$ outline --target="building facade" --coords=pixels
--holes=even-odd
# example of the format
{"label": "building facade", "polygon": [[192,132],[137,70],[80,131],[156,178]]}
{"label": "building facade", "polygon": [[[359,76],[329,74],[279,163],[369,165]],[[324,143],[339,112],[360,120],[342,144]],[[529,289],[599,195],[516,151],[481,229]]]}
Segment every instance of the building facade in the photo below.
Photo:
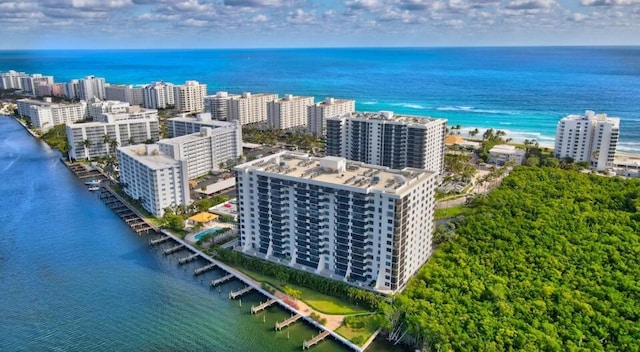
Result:
{"label": "building facade", "polygon": [[128,103],[131,105],[143,105],[144,101],[143,96],[143,91],[141,87],[135,87],[132,85],[107,85],[105,88],[106,100],[114,100]]}
{"label": "building facade", "polygon": [[62,104],[52,103],[51,100],[46,98],[45,101],[26,99],[21,99],[17,101],[18,113],[29,120],[35,129],[45,131],[56,125],[72,123],[83,120],[87,117],[87,104],[83,100],[79,103],[67,104]]}
{"label": "building facade", "polygon": [[126,113],[130,105],[126,102],[115,100],[107,100],[103,101],[95,98],[89,101],[87,105],[88,115],[91,119],[95,120],[99,120],[102,114],[109,113]]}
{"label": "building facade", "polygon": [[609,117],[605,114],[597,114],[592,111],[587,110],[584,115],[569,115],[558,121],[554,151],[555,156],[559,158],[570,158],[577,162],[588,162],[593,169],[602,170],[612,167],[618,140],[619,140],[619,118]]}
{"label": "building facade", "polygon": [[302,154],[284,152],[236,166],[236,178],[241,249],[244,253],[384,293],[396,293],[405,286],[409,279],[431,255],[435,187],[437,174],[417,169],[392,170],[386,167],[367,165],[335,157],[315,158]]}
{"label": "building facade", "polygon": [[175,107],[178,111],[185,113],[198,113],[204,111],[204,98],[207,93],[207,84],[201,84],[196,81],[190,80],[181,85],[177,85],[173,87]]}
{"label": "building facade", "polygon": [[330,117],[339,116],[355,112],[355,100],[348,100],[329,98],[327,98],[323,101],[307,107],[307,131],[320,136],[326,135],[326,118]]}
{"label": "building facade", "polygon": [[232,121],[239,120],[243,125],[259,123],[263,123],[267,121],[267,103],[278,99],[278,94],[264,93],[254,94],[247,92],[240,94],[230,94],[226,92],[218,92],[214,95],[204,97],[204,108],[205,112],[211,113],[213,119],[227,121]]}
{"label": "building facade", "polygon": [[271,128],[280,129],[289,129],[293,128],[306,127],[307,123],[307,107],[314,104],[314,97],[295,96],[288,94],[283,98],[268,102],[267,107],[267,122]]}
{"label": "building facade", "polygon": [[446,120],[425,117],[396,115],[388,111],[382,111],[378,113],[352,113],[341,116],[327,118],[326,141],[326,155],[341,157],[370,164],[386,166],[396,169],[411,167],[442,173],[444,166],[444,141],[446,134]]}
{"label": "building facade", "polygon": [[174,98],[173,84],[169,83],[166,83],[162,81],[157,81],[159,82],[154,82],[142,88],[143,100],[143,107],[151,109],[165,109],[174,107],[175,103]]}
{"label": "building facade", "polygon": [[190,134],[199,133],[202,127],[209,127],[214,129],[217,128],[234,126],[235,129],[239,125],[235,122],[222,121],[212,120],[211,114],[207,113],[201,113],[194,117],[176,117],[167,119],[167,124],[169,136],[172,138],[178,137]]}
{"label": "building facade", "polygon": [[237,123],[229,123],[229,126],[213,128],[209,127],[202,127],[199,133],[196,133],[168,139],[161,140],[157,143],[161,152],[175,159],[187,161],[188,178],[191,179],[205,175],[212,171],[220,169],[219,165],[230,160],[236,161],[242,154],[242,141],[241,128],[238,121]]}
{"label": "building facade", "polygon": [[12,70],[0,73],[0,89],[7,90],[23,90],[22,82],[22,78],[28,77],[28,74],[24,72],[19,72]]}
{"label": "building facade", "polygon": [[166,208],[182,205],[186,206],[191,203],[188,182],[186,161],[176,160],[161,153],[157,145],[153,144],[143,144],[117,148],[120,173],[120,182],[125,192],[132,198],[140,201],[142,206],[153,215],[157,217],[163,217]]}
{"label": "building facade", "polygon": [[78,80],[78,99],[88,101],[93,98],[104,100],[106,95],[105,90],[105,79],[103,78],[93,76],[89,76]]}

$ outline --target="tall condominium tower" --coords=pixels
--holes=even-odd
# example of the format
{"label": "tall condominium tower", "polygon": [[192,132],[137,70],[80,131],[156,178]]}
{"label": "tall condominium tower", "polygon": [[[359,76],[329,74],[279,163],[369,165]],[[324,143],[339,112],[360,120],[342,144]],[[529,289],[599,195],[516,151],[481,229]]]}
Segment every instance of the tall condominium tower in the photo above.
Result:
{"label": "tall condominium tower", "polygon": [[575,161],[580,162],[589,162],[592,168],[599,170],[603,170],[610,166],[613,161],[619,137],[619,118],[609,117],[605,114],[595,114],[593,111],[587,110],[584,115],[569,115],[561,119],[558,123],[557,127],[554,154],[559,158],[571,158]]}
{"label": "tall condominium tower", "polygon": [[438,173],[442,172],[444,165],[444,140],[446,132],[446,120],[415,116],[406,116],[396,115],[388,111],[382,111],[378,113],[352,113],[336,117],[327,117],[327,143],[326,147],[327,155],[344,157],[350,160],[359,161],[370,164],[386,166],[396,169],[401,169],[405,167],[424,169]]}
{"label": "tall condominium tower", "polygon": [[327,98],[323,101],[307,107],[307,130],[311,133],[313,133],[319,136],[326,134],[326,120],[328,117],[341,116],[346,114],[355,112],[355,100],[348,100],[329,98]]}
{"label": "tall condominium tower", "polygon": [[78,99],[87,101],[92,98],[97,98],[101,100],[105,99],[106,94],[105,91],[105,79],[93,76],[89,76],[78,80]]}
{"label": "tall condominium tower", "polygon": [[306,127],[307,123],[307,106],[314,104],[314,97],[294,96],[288,93],[284,98],[272,101],[267,104],[267,117],[269,126],[276,129],[289,129],[299,127]]}
{"label": "tall condominium tower", "polygon": [[154,82],[142,88],[143,100],[143,107],[151,109],[166,109],[174,106],[175,103],[174,98],[173,84],[170,83],[166,83],[162,81],[157,81],[159,82]]}
{"label": "tall condominium tower", "polygon": [[240,94],[230,94],[226,92],[218,92],[214,95],[204,97],[204,108],[205,112],[211,113],[213,119],[227,121],[239,120],[242,125],[258,123],[262,123],[267,121],[267,103],[278,99],[278,95],[270,93],[262,93],[254,94],[247,92]]}
{"label": "tall condominium tower", "polygon": [[206,95],[207,88],[206,84],[201,84],[196,81],[190,80],[181,85],[177,85],[173,87],[175,107],[178,111],[185,113],[197,113],[205,111],[203,103]]}

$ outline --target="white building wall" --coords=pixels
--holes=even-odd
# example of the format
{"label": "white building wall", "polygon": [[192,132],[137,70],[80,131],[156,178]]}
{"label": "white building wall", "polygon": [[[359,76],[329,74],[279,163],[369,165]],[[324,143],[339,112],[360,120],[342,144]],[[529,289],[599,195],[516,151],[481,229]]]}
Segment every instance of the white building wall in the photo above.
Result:
{"label": "white building wall", "polygon": [[88,101],[93,98],[97,98],[101,100],[105,99],[105,79],[103,78],[92,76],[88,76],[83,79],[78,80],[78,98],[82,100]]}
{"label": "white building wall", "polygon": [[339,116],[354,112],[355,112],[355,100],[343,100],[331,98],[328,98],[324,101],[307,107],[307,131],[320,136],[326,134],[326,118],[335,116]]}
{"label": "white building wall", "polygon": [[173,87],[175,107],[178,111],[186,113],[196,113],[204,111],[204,98],[206,95],[207,86],[196,81],[187,81],[182,85],[178,85]]}
{"label": "white building wall", "polygon": [[314,104],[314,97],[309,97],[295,96],[288,94],[283,98],[278,100],[272,101],[267,104],[267,118],[269,126],[276,129],[289,129],[299,127],[306,127],[307,123],[307,106]]}

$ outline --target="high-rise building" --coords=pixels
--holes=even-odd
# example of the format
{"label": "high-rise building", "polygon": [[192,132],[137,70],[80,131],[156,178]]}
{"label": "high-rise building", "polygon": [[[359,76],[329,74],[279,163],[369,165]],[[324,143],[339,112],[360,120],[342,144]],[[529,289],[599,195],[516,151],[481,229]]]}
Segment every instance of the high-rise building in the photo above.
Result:
{"label": "high-rise building", "polygon": [[126,113],[130,107],[129,103],[121,101],[115,100],[107,100],[103,101],[96,98],[92,98],[87,105],[88,110],[88,114],[90,118],[96,121],[100,119],[102,114],[107,113]]}
{"label": "high-rise building", "polygon": [[22,82],[22,78],[28,77],[28,74],[24,72],[17,72],[13,70],[8,71],[0,73],[0,89],[9,90],[23,90]]}
{"label": "high-rise building", "polygon": [[336,157],[317,158],[297,153],[283,152],[240,165],[235,168],[240,232],[240,247],[244,253],[384,293],[394,293],[403,288],[409,279],[431,255],[434,206],[437,173],[411,168],[395,170],[380,166],[368,165]]}
{"label": "high-rise building", "polygon": [[153,215],[161,218],[168,207],[174,208],[180,205],[188,206],[191,202],[188,182],[186,161],[174,159],[161,153],[156,144],[143,144],[117,148],[120,173],[120,181],[126,194],[133,198],[140,201],[142,206]]}
{"label": "high-rise building", "polygon": [[33,74],[21,77],[23,94],[33,96],[38,96],[38,88],[41,84],[50,85],[54,84],[54,80],[53,76],[44,76],[40,74]]}
{"label": "high-rise building", "polygon": [[267,103],[267,118],[269,126],[276,129],[288,129],[300,127],[306,127],[307,123],[307,106],[314,104],[314,97],[295,96],[288,94],[283,98],[269,102]]}
{"label": "high-rise building", "polygon": [[278,99],[278,94],[266,93],[252,94],[247,92],[240,94],[229,94],[226,92],[218,92],[214,95],[204,97],[204,108],[205,112],[211,113],[213,119],[227,121],[239,120],[243,125],[258,123],[262,123],[267,121],[267,103]]}
{"label": "high-rise building", "polygon": [[219,165],[230,160],[236,161],[242,154],[242,141],[241,128],[239,122],[234,122],[225,127],[219,127],[215,128],[207,127],[202,127],[199,133],[196,133],[168,139],[163,139],[157,143],[161,152],[175,159],[182,160],[186,160],[188,171],[188,178],[191,179],[205,175],[212,171],[220,169]]}
{"label": "high-rise building", "polygon": [[22,116],[30,120],[34,128],[45,131],[56,125],[76,122],[87,118],[87,104],[83,100],[79,103],[69,104],[62,104],[52,103],[49,97],[45,101],[26,99],[21,99],[17,101],[18,113]]}
{"label": "high-rise building", "polygon": [[599,170],[604,170],[612,166],[619,137],[619,118],[609,117],[605,114],[595,114],[593,111],[587,110],[584,115],[569,115],[563,118],[558,122],[556,134],[554,153],[557,158],[570,158],[577,162],[589,162],[592,168]]}
{"label": "high-rise building", "polygon": [[173,84],[169,83],[166,83],[162,81],[157,81],[159,82],[154,82],[142,88],[143,98],[143,107],[151,109],[165,109],[174,107],[175,103],[174,98]]}
{"label": "high-rise building", "polygon": [[428,170],[439,173],[443,171],[444,163],[444,140],[446,133],[446,120],[426,117],[394,115],[391,111],[382,111],[378,113],[352,113],[341,116],[327,118],[326,147],[327,155],[344,157],[350,160],[359,161],[370,164],[386,166],[396,169],[411,167]]}
{"label": "high-rise building", "polygon": [[327,98],[323,101],[307,107],[307,131],[314,134],[321,136],[326,134],[326,118],[330,117],[339,116],[355,112],[355,100],[348,100],[329,98]]}
{"label": "high-rise building", "polygon": [[221,127],[238,126],[235,122],[212,120],[210,113],[201,113],[194,117],[176,117],[167,119],[168,133],[171,138],[187,135],[200,132],[202,127],[219,128]]}
{"label": "high-rise building", "polygon": [[140,87],[135,87],[132,85],[107,85],[105,88],[106,100],[115,100],[128,103],[131,105],[143,105],[144,101],[143,94],[143,89]]}
{"label": "high-rise building", "polygon": [[93,98],[97,98],[101,100],[105,99],[105,79],[103,78],[93,76],[89,76],[78,80],[78,99],[87,101]]}
{"label": "high-rise building", "polygon": [[68,99],[79,99],[79,81],[77,80],[72,80],[64,84],[63,89],[63,95]]}
{"label": "high-rise building", "polygon": [[177,85],[173,87],[174,94],[175,108],[179,111],[185,113],[198,113],[204,111],[204,98],[207,93],[207,86],[196,81],[191,80],[186,82],[182,85]]}

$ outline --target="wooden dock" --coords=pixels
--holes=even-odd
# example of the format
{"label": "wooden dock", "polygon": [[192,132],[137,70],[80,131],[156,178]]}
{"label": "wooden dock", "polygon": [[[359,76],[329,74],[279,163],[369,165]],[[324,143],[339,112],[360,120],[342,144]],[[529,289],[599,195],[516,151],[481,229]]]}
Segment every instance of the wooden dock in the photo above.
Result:
{"label": "wooden dock", "polygon": [[199,275],[207,271],[211,270],[217,266],[214,262],[203,267],[195,269],[194,271],[194,275]]}
{"label": "wooden dock", "polygon": [[318,343],[324,339],[332,333],[328,330],[324,331],[318,335],[313,337],[311,340],[303,342],[303,350],[309,349],[310,348]]}
{"label": "wooden dock", "polygon": [[181,265],[189,262],[199,257],[199,254],[196,253],[180,259],[178,263]]}
{"label": "wooden dock", "polygon": [[251,313],[254,314],[258,313],[259,312],[276,303],[276,301],[275,299],[271,299],[259,305],[254,307],[253,305],[251,308]]}
{"label": "wooden dock", "polygon": [[135,211],[128,203],[108,187],[102,186],[98,192],[98,196],[104,203],[109,208],[127,223],[128,226],[138,234],[145,233],[152,231],[158,232],[160,230],[147,220],[140,214]]}
{"label": "wooden dock", "polygon": [[229,298],[231,299],[235,299],[240,296],[241,296],[246,293],[251,291],[254,288],[251,286],[247,286],[237,291],[230,291],[229,294]]}
{"label": "wooden dock", "polygon": [[164,251],[164,254],[167,255],[174,253],[186,247],[185,246],[184,244],[179,244],[175,246],[168,249]]}
{"label": "wooden dock", "polygon": [[234,278],[235,277],[233,274],[229,274],[221,278],[211,281],[211,286],[213,286],[214,287],[219,285]]}
{"label": "wooden dock", "polygon": [[286,327],[300,319],[303,316],[300,314],[295,314],[297,315],[292,315],[291,317],[287,319],[282,322],[276,322],[275,325],[275,330],[279,331],[280,330],[285,327]]}
{"label": "wooden dock", "polygon": [[169,236],[165,236],[163,237],[158,239],[152,240],[149,241],[150,245],[154,245],[159,244],[168,240],[172,238]]}

